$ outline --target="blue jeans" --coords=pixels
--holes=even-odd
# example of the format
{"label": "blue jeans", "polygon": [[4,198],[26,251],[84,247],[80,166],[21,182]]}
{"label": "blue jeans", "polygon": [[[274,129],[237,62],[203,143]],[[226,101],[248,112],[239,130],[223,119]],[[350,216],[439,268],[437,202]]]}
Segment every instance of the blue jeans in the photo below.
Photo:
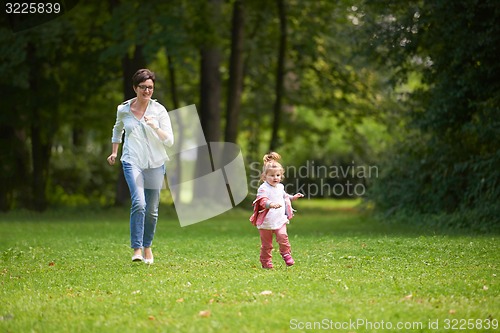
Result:
{"label": "blue jeans", "polygon": [[124,175],[130,191],[131,199],[130,226],[131,248],[136,249],[146,247],[151,247],[155,232],[158,216],[158,210],[160,194],[164,179],[165,170],[165,166],[149,169],[141,169],[133,165],[126,162],[122,162]]}

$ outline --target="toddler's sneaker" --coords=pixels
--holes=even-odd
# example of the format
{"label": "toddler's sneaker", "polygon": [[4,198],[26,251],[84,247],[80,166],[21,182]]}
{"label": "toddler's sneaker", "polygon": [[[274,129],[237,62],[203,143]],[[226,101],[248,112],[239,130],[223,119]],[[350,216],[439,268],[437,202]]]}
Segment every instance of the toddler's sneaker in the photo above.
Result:
{"label": "toddler's sneaker", "polygon": [[287,266],[291,266],[295,263],[293,258],[292,258],[291,254],[286,254],[282,256],[284,257],[283,258]]}
{"label": "toddler's sneaker", "polygon": [[272,263],[273,262],[269,262],[265,263],[262,263],[262,268],[267,269],[273,269],[274,267]]}

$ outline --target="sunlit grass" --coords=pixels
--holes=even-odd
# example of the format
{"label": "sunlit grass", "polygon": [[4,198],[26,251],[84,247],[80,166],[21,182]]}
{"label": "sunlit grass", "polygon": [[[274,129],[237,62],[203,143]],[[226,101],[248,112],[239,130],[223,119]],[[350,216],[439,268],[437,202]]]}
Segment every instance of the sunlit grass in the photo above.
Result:
{"label": "sunlit grass", "polygon": [[[304,201],[296,204],[297,212],[288,229],[296,265],[288,269],[275,252],[275,270],[262,270],[259,265],[259,241],[257,232],[248,220],[251,210],[236,209],[211,220],[181,228],[173,215],[161,215],[154,246],[155,264],[150,266],[130,262],[131,251],[128,247],[128,213],[125,209],[98,213],[82,212],[75,214],[53,212],[40,215],[12,214],[1,216],[0,261],[0,331],[11,332],[204,332],[235,331],[242,332],[307,330],[307,323],[318,322],[322,324],[362,320],[374,322],[422,322],[422,332],[428,332],[429,321],[439,320],[442,330],[446,319],[499,319],[500,302],[498,281],[500,254],[497,236],[448,235],[380,223],[352,209],[332,209],[327,201]],[[375,331],[360,326],[356,328],[337,331]]]}
{"label": "sunlit grass", "polygon": [[334,200],[328,199],[316,199],[314,200],[300,200],[293,203],[294,207],[296,206],[300,207],[317,209],[328,210],[351,209],[361,206],[362,200],[360,199],[338,199]]}

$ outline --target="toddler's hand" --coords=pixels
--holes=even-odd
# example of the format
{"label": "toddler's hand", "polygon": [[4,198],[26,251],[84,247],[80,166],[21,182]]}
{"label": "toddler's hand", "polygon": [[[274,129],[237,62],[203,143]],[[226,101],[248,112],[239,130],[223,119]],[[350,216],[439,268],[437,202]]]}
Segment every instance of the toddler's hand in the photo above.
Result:
{"label": "toddler's hand", "polygon": [[281,204],[277,203],[272,203],[268,206],[271,208],[277,209],[281,207]]}
{"label": "toddler's hand", "polygon": [[298,193],[293,196],[293,200],[297,200],[296,199],[304,197],[305,196],[301,193]]}

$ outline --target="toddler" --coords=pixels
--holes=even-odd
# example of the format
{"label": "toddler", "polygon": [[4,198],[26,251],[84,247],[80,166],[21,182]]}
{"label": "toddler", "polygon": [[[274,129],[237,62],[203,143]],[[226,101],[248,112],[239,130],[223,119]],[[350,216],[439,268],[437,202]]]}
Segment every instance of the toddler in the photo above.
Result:
{"label": "toddler", "polygon": [[263,156],[263,171],[261,177],[263,184],[259,187],[256,198],[253,203],[254,211],[250,219],[253,225],[259,229],[261,243],[260,260],[263,268],[269,269],[273,268],[272,260],[273,238],[274,233],[279,246],[280,253],[287,266],[292,266],[294,261],[291,255],[291,247],[288,238],[286,225],[293,216],[293,210],[290,202],[304,196],[300,192],[292,196],[285,192],[284,186],[281,182],[284,177],[284,169],[278,161],[282,158],[277,152],[272,152]]}

